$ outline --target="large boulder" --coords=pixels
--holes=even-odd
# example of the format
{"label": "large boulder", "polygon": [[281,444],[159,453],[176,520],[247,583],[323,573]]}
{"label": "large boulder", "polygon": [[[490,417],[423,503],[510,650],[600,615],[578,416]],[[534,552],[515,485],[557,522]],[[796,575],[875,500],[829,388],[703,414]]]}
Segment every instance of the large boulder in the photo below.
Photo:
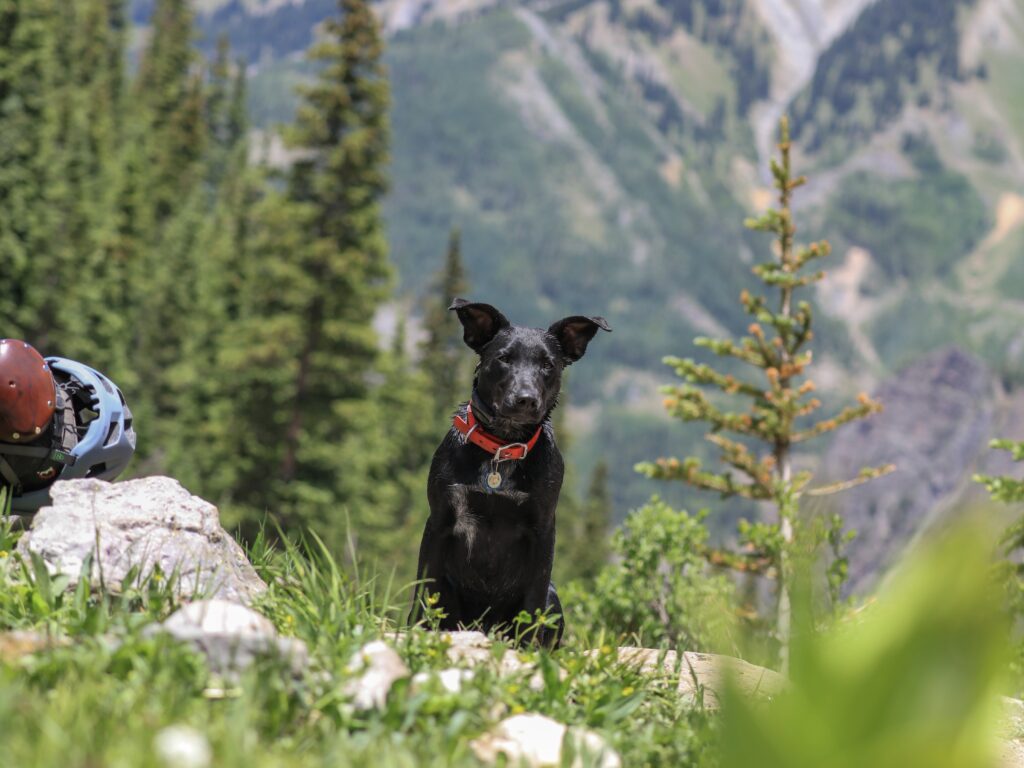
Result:
{"label": "large boulder", "polygon": [[221,527],[217,507],[189,493],[176,480],[165,477],[149,477],[114,484],[96,479],[81,479],[56,482],[51,490],[52,504],[39,510],[29,531],[19,540],[18,551],[26,558],[33,553],[40,556],[52,574],[62,574],[77,583],[87,557],[92,556],[90,579],[94,585],[118,590],[133,567],[138,567],[138,579],[147,580],[157,567],[166,578],[176,573],[176,592],[185,599],[199,595],[247,604],[267,589],[234,539]]}

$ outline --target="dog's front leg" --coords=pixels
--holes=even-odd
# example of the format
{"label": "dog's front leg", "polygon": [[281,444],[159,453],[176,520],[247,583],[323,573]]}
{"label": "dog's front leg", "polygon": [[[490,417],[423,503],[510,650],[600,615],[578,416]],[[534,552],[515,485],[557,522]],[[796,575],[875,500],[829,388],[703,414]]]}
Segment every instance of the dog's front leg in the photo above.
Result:
{"label": "dog's front leg", "polygon": [[556,627],[542,627],[527,634],[523,639],[527,641],[532,641],[551,648],[558,648],[564,627],[564,622],[561,613],[561,605],[551,583],[551,577],[554,553],[554,531],[550,530],[546,535],[542,536],[538,546],[543,548],[538,557],[540,566],[530,580],[526,593],[523,608],[531,617],[535,617],[540,613],[548,612],[559,613]]}
{"label": "dog's front leg", "polygon": [[[425,602],[441,614],[439,625],[441,629],[452,630],[457,629],[461,614],[460,602],[452,584],[446,577],[444,552],[445,534],[437,532],[429,519],[425,527],[420,549],[417,572],[417,583],[408,622],[411,625],[423,619]],[[436,597],[436,602],[429,602]]]}

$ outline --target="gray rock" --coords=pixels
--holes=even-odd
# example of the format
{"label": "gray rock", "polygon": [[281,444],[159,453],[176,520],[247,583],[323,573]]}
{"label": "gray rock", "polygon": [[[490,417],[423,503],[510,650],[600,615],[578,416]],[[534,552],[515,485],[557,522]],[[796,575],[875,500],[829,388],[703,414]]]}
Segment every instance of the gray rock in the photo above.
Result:
{"label": "gray rock", "polygon": [[14,662],[25,656],[63,646],[68,644],[67,638],[60,636],[56,636],[41,632],[22,630],[16,630],[5,632],[0,632],[0,662]]}
{"label": "gray rock", "polygon": [[475,674],[473,670],[452,667],[436,672],[420,672],[414,675],[411,680],[413,692],[428,689],[435,684],[443,690],[449,693],[457,693],[461,691],[464,683],[471,681]]}
{"label": "gray rock", "polygon": [[182,597],[216,597],[247,604],[266,589],[235,540],[221,527],[217,507],[191,494],[175,480],[165,477],[151,477],[111,484],[94,478],[55,482],[51,492],[52,504],[39,510],[30,529],[19,541],[18,549],[26,558],[31,552],[40,555],[52,574],[63,574],[76,584],[87,556],[92,555],[91,583],[119,590],[131,568],[138,565],[140,578],[146,580],[157,565],[166,577],[177,572],[177,591]]}
{"label": "gray rock", "polygon": [[206,657],[210,670],[218,674],[231,676],[245,669],[258,659],[270,656],[277,656],[287,659],[295,676],[300,676],[308,665],[308,652],[304,643],[298,639],[280,637],[269,620],[247,607],[225,600],[204,600],[185,605],[150,632],[165,632],[181,642],[189,643]]}
{"label": "gray rock", "polygon": [[537,768],[564,766],[563,749],[567,739],[572,743],[574,758],[569,765],[573,768],[581,768],[585,765],[597,768],[621,768],[621,758],[598,733],[582,728],[571,728],[548,717],[538,714],[517,714],[502,720],[490,731],[469,744],[476,756],[485,763],[496,763],[502,755],[507,764]]}
{"label": "gray rock", "polygon": [[364,645],[352,658],[347,665],[347,671],[358,675],[345,685],[344,692],[352,698],[352,702],[357,710],[383,709],[390,689],[395,682],[409,675],[409,670],[396,651],[383,641],[377,640]]}
{"label": "gray rock", "polygon": [[[737,658],[722,655],[691,652],[662,651],[655,649],[624,646],[615,650],[617,662],[672,685],[687,702],[695,705],[699,702],[706,709],[717,709],[725,684],[730,683],[746,695],[770,700],[785,688],[786,679],[775,671],[754,665]],[[597,656],[602,652],[596,649],[588,652],[589,656]]]}
{"label": "gray rock", "polygon": [[915,536],[941,517],[945,510],[956,505],[970,485],[970,476],[989,451],[987,446],[994,430],[994,379],[981,361],[954,346],[928,355],[883,383],[876,394],[885,407],[885,412],[839,430],[824,459],[822,477],[832,481],[852,478],[861,467],[894,463],[897,469],[892,474],[829,498],[857,536],[850,546],[849,592],[863,593],[870,589]]}

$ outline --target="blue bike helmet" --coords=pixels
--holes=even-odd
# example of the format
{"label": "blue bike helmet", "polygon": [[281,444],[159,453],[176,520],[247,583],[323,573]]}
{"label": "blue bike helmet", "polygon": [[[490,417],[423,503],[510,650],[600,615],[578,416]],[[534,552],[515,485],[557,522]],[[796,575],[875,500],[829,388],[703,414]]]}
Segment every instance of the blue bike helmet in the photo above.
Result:
{"label": "blue bike helmet", "polygon": [[[86,477],[113,480],[127,467],[135,451],[136,442],[132,414],[120,390],[107,378],[89,366],[60,357],[46,358],[58,387],[69,401],[67,421],[75,421],[63,431],[71,436],[63,451],[70,458],[62,463],[54,478],[62,480]],[[12,510],[16,512],[33,512],[50,502],[49,486],[12,497]]]}

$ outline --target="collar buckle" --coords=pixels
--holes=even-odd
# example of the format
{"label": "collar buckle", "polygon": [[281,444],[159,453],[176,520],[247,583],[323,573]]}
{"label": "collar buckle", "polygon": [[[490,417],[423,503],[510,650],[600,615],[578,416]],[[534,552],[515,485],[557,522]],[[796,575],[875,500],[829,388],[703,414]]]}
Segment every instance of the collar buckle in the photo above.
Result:
{"label": "collar buckle", "polygon": [[[520,460],[525,459],[529,451],[529,447],[526,443],[518,442],[503,445],[497,448],[494,454],[494,463],[510,460]],[[505,456],[506,452],[510,453],[517,450],[522,452],[518,455],[511,455]]]}

